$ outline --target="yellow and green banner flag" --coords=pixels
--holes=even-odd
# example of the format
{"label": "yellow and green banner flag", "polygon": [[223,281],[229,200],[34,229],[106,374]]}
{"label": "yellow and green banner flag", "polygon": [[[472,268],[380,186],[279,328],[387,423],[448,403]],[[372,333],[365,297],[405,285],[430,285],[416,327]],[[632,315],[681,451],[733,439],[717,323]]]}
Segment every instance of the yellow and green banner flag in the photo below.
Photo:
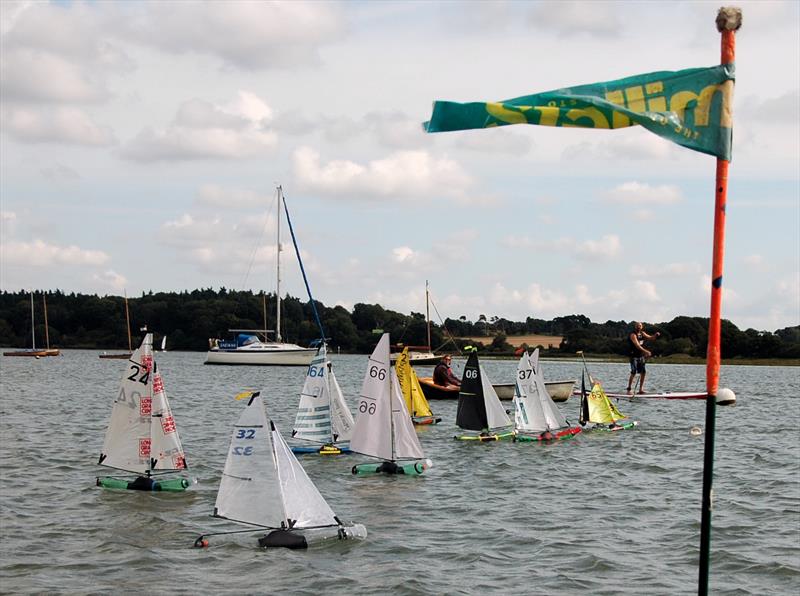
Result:
{"label": "yellow and green banner flag", "polygon": [[428,133],[485,128],[517,124],[606,129],[617,129],[639,124],[654,133],[685,147],[730,161],[732,132],[731,102],[735,72],[734,63],[710,67],[649,73],[606,82],[571,87],[495,102],[480,102],[460,103],[435,100],[431,119],[423,125]]}

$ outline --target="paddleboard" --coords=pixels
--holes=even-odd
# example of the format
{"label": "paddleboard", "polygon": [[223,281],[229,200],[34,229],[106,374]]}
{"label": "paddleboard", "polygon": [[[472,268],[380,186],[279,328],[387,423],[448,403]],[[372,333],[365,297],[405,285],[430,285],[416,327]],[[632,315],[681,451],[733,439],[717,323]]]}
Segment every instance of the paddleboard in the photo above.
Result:
{"label": "paddleboard", "polygon": [[[706,399],[708,393],[702,392],[669,392],[647,393],[641,394],[637,393],[617,392],[605,392],[609,398],[617,399],[624,398],[633,401],[640,399],[670,399],[677,400],[700,399]],[[581,396],[580,391],[574,391],[572,395]]]}

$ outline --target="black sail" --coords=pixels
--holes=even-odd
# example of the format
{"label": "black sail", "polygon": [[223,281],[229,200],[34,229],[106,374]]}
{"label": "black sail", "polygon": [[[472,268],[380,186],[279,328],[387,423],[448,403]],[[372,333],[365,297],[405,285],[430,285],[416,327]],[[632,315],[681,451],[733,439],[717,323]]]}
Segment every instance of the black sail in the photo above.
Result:
{"label": "black sail", "polygon": [[467,430],[481,431],[488,427],[487,418],[482,386],[481,376],[477,353],[472,352],[469,356],[465,365],[459,397],[456,421],[456,425],[461,428]]}

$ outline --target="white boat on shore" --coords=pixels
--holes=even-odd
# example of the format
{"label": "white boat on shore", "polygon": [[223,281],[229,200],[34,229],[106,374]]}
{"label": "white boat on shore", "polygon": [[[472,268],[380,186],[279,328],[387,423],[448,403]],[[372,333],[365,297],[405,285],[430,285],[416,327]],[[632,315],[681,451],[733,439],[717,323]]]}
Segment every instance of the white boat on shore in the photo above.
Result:
{"label": "white boat on shore", "polygon": [[[548,393],[554,402],[565,402],[572,395],[576,380],[567,380],[549,381],[545,382],[545,386]],[[509,400],[513,398],[515,383],[502,383],[500,384],[492,384],[496,392],[501,400]]]}

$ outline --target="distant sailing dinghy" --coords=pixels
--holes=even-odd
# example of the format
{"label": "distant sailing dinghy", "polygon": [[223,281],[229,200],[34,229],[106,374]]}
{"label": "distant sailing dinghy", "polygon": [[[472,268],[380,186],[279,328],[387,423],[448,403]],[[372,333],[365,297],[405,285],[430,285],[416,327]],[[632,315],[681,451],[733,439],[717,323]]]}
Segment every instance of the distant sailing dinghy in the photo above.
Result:
{"label": "distant sailing dinghy", "polygon": [[462,429],[472,431],[478,431],[478,434],[458,435],[454,438],[461,440],[494,441],[505,439],[512,439],[514,435],[513,424],[501,403],[489,379],[478,360],[477,352],[473,351],[469,356],[465,365],[459,396],[456,420],[456,425]]}
{"label": "distant sailing dinghy", "polygon": [[582,373],[582,390],[579,423],[588,430],[617,431],[634,428],[639,422],[628,420],[616,407],[610,400],[599,382],[594,380],[591,391],[587,393],[584,375]]}
{"label": "distant sailing dinghy", "polygon": [[[234,426],[229,450],[217,496],[213,516],[256,527],[242,532],[267,531],[256,543],[261,547],[282,547],[292,549],[303,549],[314,543],[330,539],[344,540],[367,537],[367,530],[362,524],[343,523],[335,514],[310,479],[272,422],[268,420],[260,392],[250,393],[247,405]],[[207,536],[239,532],[223,532],[201,535],[195,542],[196,547],[208,546]]]}
{"label": "distant sailing dinghy", "polygon": [[366,463],[353,466],[352,474],[380,473],[420,475],[433,464],[426,459],[402,396],[396,375],[392,373],[390,361],[390,341],[388,333],[384,333],[369,359],[358,404],[358,412],[350,444],[352,450],[361,454],[381,459],[382,463]]}
{"label": "distant sailing dinghy", "polygon": [[187,464],[175,422],[169,404],[161,375],[153,356],[152,344],[153,334],[147,333],[140,347],[132,354],[122,378],[118,396],[115,401],[99,461],[100,465],[134,473],[139,475],[135,480],[128,480],[110,477],[97,477],[97,485],[107,488],[159,491],[184,491],[190,484],[190,479],[183,477],[162,479],[161,473],[187,469]]}
{"label": "distant sailing dinghy", "polygon": [[395,370],[406,406],[411,416],[413,423],[417,425],[427,425],[440,423],[442,418],[434,416],[426,399],[415,371],[410,363],[409,349],[407,346],[395,361]]}
{"label": "distant sailing dinghy", "polygon": [[547,442],[571,437],[581,432],[580,426],[571,426],[548,394],[539,364],[539,352],[538,347],[531,356],[525,353],[521,356],[518,367],[514,399],[515,412],[514,425],[516,433],[514,440],[524,442],[538,441]]}
{"label": "distant sailing dinghy", "polygon": [[315,453],[323,455],[335,455],[350,452],[349,443],[354,425],[354,420],[346,403],[332,368],[332,363],[328,361],[326,347],[323,342],[308,369],[306,379],[301,392],[300,401],[292,434],[293,438],[307,442],[307,445],[293,445],[291,448],[294,453]]}

